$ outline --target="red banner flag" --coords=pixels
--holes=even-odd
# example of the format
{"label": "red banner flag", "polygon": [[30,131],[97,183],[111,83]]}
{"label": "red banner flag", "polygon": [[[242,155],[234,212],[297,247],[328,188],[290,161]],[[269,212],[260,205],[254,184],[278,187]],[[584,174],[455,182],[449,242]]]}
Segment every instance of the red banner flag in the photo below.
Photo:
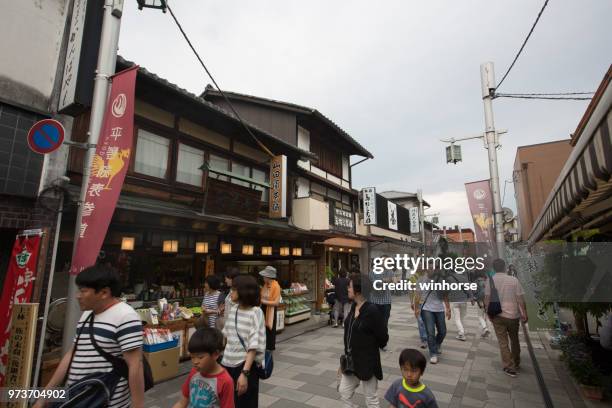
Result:
{"label": "red banner flag", "polygon": [[485,243],[492,247],[495,239],[492,196],[490,187],[489,180],[484,180],[465,184],[468,201],[475,228],[476,242]]}
{"label": "red banner flag", "polygon": [[82,218],[75,252],[70,270],[71,274],[77,274],[85,268],[95,264],[98,255],[105,237],[121,191],[129,163],[132,149],[135,85],[138,66],[134,66],[113,76],[111,90],[99,139],[94,158],[91,165],[89,181],[85,201],[82,205]]}
{"label": "red banner flag", "polygon": [[13,248],[7,273],[2,291],[2,296],[0,303],[0,386],[4,386],[7,374],[6,369],[8,362],[8,342],[10,335],[10,325],[13,305],[19,303],[28,303],[31,299],[35,278],[36,280],[37,265],[41,240],[41,235],[32,235],[30,236],[18,236],[16,240]]}

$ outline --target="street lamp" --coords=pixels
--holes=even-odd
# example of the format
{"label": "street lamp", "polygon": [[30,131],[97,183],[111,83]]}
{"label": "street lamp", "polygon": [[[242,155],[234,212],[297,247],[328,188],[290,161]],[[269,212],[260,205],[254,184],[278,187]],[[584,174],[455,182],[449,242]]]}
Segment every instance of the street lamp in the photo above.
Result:
{"label": "street lamp", "polygon": [[165,0],[137,0],[139,10],[142,10],[144,8],[161,9],[165,14],[167,7],[167,1]]}

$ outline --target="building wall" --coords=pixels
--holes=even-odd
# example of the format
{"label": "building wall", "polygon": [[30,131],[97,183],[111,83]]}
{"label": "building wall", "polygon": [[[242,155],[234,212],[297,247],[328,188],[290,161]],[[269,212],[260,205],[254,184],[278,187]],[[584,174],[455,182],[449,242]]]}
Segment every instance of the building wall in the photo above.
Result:
{"label": "building wall", "polygon": [[15,105],[32,109],[39,112],[49,112],[51,108],[51,101],[56,80],[58,65],[63,66],[60,54],[70,0],[26,0],[12,1],[6,0],[1,2],[0,31],[4,40],[0,43],[0,100]]}
{"label": "building wall", "polygon": [[[297,147],[297,123],[296,114],[271,108],[264,106],[260,106],[246,102],[234,99],[232,105],[244,120],[262,129],[284,141]],[[231,110],[224,100],[220,97],[208,97],[214,103],[229,112],[231,112]]]}
{"label": "building wall", "polygon": [[519,221],[519,236],[521,240],[526,240],[555,182],[570,153],[572,148],[569,144],[569,140],[561,140],[555,142],[519,147],[515,159],[513,176]]}

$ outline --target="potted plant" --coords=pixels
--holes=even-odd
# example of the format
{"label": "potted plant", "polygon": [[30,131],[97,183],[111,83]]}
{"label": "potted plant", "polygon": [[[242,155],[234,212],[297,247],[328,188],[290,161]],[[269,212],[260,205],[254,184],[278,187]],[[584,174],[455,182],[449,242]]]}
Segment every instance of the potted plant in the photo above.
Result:
{"label": "potted plant", "polygon": [[566,363],[571,374],[579,384],[584,397],[591,400],[603,400],[603,376],[600,370],[594,365],[589,348],[584,339],[581,335],[571,335],[563,339],[560,344],[563,353],[562,358]]}

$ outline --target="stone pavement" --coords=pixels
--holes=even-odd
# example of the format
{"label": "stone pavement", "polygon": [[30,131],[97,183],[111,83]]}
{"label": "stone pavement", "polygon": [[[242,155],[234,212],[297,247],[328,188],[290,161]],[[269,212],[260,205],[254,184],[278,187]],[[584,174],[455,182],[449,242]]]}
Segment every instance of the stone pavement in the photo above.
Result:
{"label": "stone pavement", "polygon": [[[452,321],[447,322],[448,333],[443,345],[439,365],[428,365],[422,381],[432,389],[441,408],[477,407],[484,408],[541,408],[545,407],[528,350],[521,332],[522,360],[519,376],[514,379],[503,374],[497,343],[494,334],[487,340],[480,340],[476,315],[476,307],[469,306],[467,320],[467,341],[463,342],[455,339],[456,331]],[[343,350],[342,341],[342,329],[325,327],[287,340],[276,345],[274,374],[270,379],[260,382],[260,406],[285,408],[302,407],[341,407],[336,387],[336,375],[339,357]],[[416,321],[405,298],[394,297],[391,318],[389,323],[390,339],[387,353],[381,353],[384,378],[379,384],[379,396],[383,396],[390,384],[400,376],[398,361],[399,352],[406,347],[416,348],[420,344]],[[574,408],[551,363],[547,365],[548,357],[538,335],[532,335],[531,339],[539,361],[545,362],[542,368],[551,389],[551,395],[556,408]],[[182,376],[158,385],[146,395],[146,406],[152,408],[170,407],[179,398],[181,385],[186,376]],[[360,406],[365,406],[360,388],[353,400]],[[381,398],[381,407],[387,407],[386,403]],[[183,369],[188,370],[189,364],[183,364]]]}

